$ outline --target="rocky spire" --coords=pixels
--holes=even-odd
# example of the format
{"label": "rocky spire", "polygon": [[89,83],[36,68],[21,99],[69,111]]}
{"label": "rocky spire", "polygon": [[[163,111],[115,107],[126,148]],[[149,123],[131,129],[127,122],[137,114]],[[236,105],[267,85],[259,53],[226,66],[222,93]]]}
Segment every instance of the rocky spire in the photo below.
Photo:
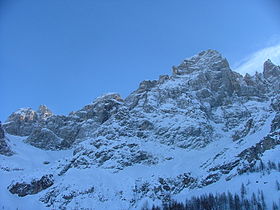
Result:
{"label": "rocky spire", "polygon": [[219,71],[223,69],[228,69],[229,67],[228,61],[221,55],[218,51],[209,49],[211,50],[202,51],[199,54],[192,57],[183,61],[183,63],[176,67],[173,67],[173,74],[177,75],[188,74],[189,74],[195,71],[204,70],[208,70]]}
{"label": "rocky spire", "polygon": [[280,67],[272,63],[273,62],[269,59],[266,61],[265,62],[263,66],[263,74],[266,79],[272,79],[270,78],[280,77]]}
{"label": "rocky spire", "polygon": [[45,105],[40,105],[37,112],[40,118],[44,119],[53,115],[52,111]]}

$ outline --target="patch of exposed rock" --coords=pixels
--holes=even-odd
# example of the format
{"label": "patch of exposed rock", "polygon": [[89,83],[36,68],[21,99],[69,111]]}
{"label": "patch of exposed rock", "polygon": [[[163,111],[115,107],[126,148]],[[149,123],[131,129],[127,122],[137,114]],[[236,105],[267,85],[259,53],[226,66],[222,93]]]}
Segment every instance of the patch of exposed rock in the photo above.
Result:
{"label": "patch of exposed rock", "polygon": [[22,181],[24,182],[18,182],[12,183],[9,187],[8,185],[8,190],[13,194],[17,194],[18,196],[23,197],[27,195],[37,194],[39,192],[46,189],[54,184],[54,182],[53,175],[50,174],[42,176],[40,179],[34,179],[30,182],[29,183]]}
{"label": "patch of exposed rock", "polygon": [[0,153],[1,155],[10,156],[14,154],[11,149],[7,142],[8,140],[5,136],[5,132],[2,126],[1,121],[0,123]]}

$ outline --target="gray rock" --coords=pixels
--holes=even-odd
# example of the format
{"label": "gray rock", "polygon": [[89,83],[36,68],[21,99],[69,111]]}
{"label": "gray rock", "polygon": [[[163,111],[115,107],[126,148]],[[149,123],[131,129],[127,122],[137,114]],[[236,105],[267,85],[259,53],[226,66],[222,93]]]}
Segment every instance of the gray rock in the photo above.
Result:
{"label": "gray rock", "polygon": [[280,132],[280,111],[279,114],[278,112],[272,122],[271,127],[271,132],[274,132],[279,130]]}
{"label": "gray rock", "polygon": [[173,75],[179,75],[190,74],[197,71],[207,70],[220,71],[229,68],[229,66],[228,62],[225,58],[224,59],[220,53],[214,50],[205,50],[207,51],[203,51],[197,55],[192,57],[192,58],[184,60],[184,62],[178,66],[177,67],[173,67]]}
{"label": "gray rock", "polygon": [[272,92],[279,94],[280,92],[280,66],[277,66],[270,61],[272,60],[268,60],[264,63],[264,67],[263,74],[264,78],[270,83],[269,85],[271,86]]}
{"label": "gray rock", "polygon": [[263,74],[265,78],[270,80],[276,77],[280,78],[280,67],[275,65],[275,64],[272,63],[270,59],[266,60],[268,61],[265,61],[263,69]]}
{"label": "gray rock", "polygon": [[232,137],[233,141],[239,140],[239,139],[243,138],[248,135],[250,131],[253,126],[253,119],[251,119],[247,121],[245,126],[244,129],[240,130],[237,130],[233,136]]}
{"label": "gray rock", "polygon": [[52,111],[45,105],[40,105],[38,110],[37,113],[39,117],[39,119],[45,119],[53,115]]}
{"label": "gray rock", "polygon": [[278,95],[276,95],[276,96],[272,98],[271,102],[271,106],[273,109],[274,110],[278,112],[280,112],[280,94]]}
{"label": "gray rock", "polygon": [[103,96],[96,99],[93,103],[86,106],[80,110],[76,112],[71,113],[72,116],[76,116],[83,121],[86,120],[91,119],[101,124],[108,120],[113,114],[117,113],[119,106],[121,106],[123,102],[123,99],[119,96],[121,95],[117,94],[113,93],[114,94],[108,94]]}
{"label": "gray rock", "polygon": [[29,183],[24,182],[20,182],[12,183],[9,187],[8,185],[8,190],[13,194],[17,194],[18,196],[23,197],[27,195],[31,195],[36,194],[46,189],[54,184],[53,174],[49,174],[43,176],[39,179],[34,179]]}
{"label": "gray rock", "polygon": [[278,145],[280,145],[279,132],[275,132],[275,133],[270,134],[263,138],[260,142],[253,146],[242,151],[238,156],[239,157],[246,160],[250,163],[256,160],[259,160],[265,151],[270,150],[274,148]]}
{"label": "gray rock", "polygon": [[23,108],[25,109],[20,109],[13,113],[8,117],[8,119],[3,125],[7,133],[14,135],[22,136],[26,136],[30,135],[32,131],[37,124],[38,120],[38,116],[36,112],[30,108]]}
{"label": "gray rock", "polygon": [[8,142],[8,140],[5,136],[5,132],[2,126],[1,121],[0,124],[0,155],[10,156],[14,154],[7,142]]}
{"label": "gray rock", "polygon": [[14,135],[23,136],[27,136],[31,134],[33,130],[34,129],[40,124],[44,123],[47,118],[51,116],[52,116],[52,112],[45,106],[41,104],[38,110],[39,111],[35,111],[30,108],[26,108],[20,109],[10,115],[7,120],[3,125],[7,133]]}
{"label": "gray rock", "polygon": [[5,134],[4,130],[2,126],[2,124],[0,121],[0,139],[4,139],[5,138]]}
{"label": "gray rock", "polygon": [[63,141],[64,140],[60,138],[50,130],[46,128],[42,128],[38,127],[39,128],[34,129],[30,136],[25,140],[28,143],[34,146],[42,149],[53,150],[59,149],[62,147],[61,145]]}
{"label": "gray rock", "polygon": [[160,75],[158,82],[160,84],[162,84],[170,79],[171,78],[167,75]]}
{"label": "gray rock", "polygon": [[277,81],[270,78],[278,77],[278,67],[268,61],[264,64],[264,74],[258,73],[252,76],[248,74],[243,76],[231,70],[227,61],[220,53],[214,50],[206,50],[191,58],[184,60],[182,64],[173,68],[173,76],[160,76],[159,80],[145,81],[141,82],[138,89],[133,92],[124,100],[117,94],[108,94],[98,98],[90,104],[77,111],[71,113],[67,116],[53,115],[47,107],[42,105],[37,112],[28,109],[12,114],[5,125],[9,133],[16,135],[29,135],[27,142],[44,149],[58,149],[69,148],[87,138],[99,139],[101,137],[110,140],[118,140],[122,137],[130,137],[142,139],[146,141],[153,140],[163,144],[172,145],[184,148],[201,148],[207,146],[210,142],[218,140],[220,135],[215,129],[214,123],[223,124],[223,131],[232,132],[234,140],[241,139],[260,128],[261,124],[255,124],[250,121],[259,107],[254,107],[243,105],[249,102],[264,102],[269,101],[272,94],[271,106],[274,111],[279,110],[278,97],[275,93]]}
{"label": "gray rock", "polygon": [[205,186],[212,184],[216,182],[221,178],[222,174],[218,172],[219,173],[211,173],[205,178],[201,181],[201,185],[202,187]]}
{"label": "gray rock", "polygon": [[15,153],[11,150],[11,149],[9,145],[7,143],[7,139],[3,138],[1,139],[0,140],[0,155],[11,156]]}

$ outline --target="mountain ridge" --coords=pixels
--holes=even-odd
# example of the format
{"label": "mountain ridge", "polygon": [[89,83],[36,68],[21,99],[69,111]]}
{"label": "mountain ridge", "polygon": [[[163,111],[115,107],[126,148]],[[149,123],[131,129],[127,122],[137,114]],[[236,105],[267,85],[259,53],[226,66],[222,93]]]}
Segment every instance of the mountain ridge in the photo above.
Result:
{"label": "mountain ridge", "polygon": [[[246,176],[255,178],[256,174],[250,175],[249,171],[257,167],[267,154],[273,151],[273,155],[267,160],[275,162],[275,157],[279,154],[280,84],[280,67],[275,65],[269,60],[264,63],[264,72],[243,76],[231,70],[228,61],[216,50],[207,50],[183,61],[180,65],[172,67],[172,75],[163,75],[157,80],[142,81],[137,89],[124,99],[114,93],[99,97],[92,103],[66,116],[53,114],[46,106],[40,106],[38,112],[31,109],[22,109],[12,114],[3,125],[10,138],[14,139],[13,135],[20,136],[23,145],[31,145],[43,152],[54,153],[70,152],[66,159],[52,160],[50,169],[35,176],[33,183],[29,181],[16,181],[8,187],[16,194],[22,191],[22,186],[32,188],[32,195],[46,206],[54,208],[74,208],[76,202],[83,208],[91,208],[95,205],[102,209],[111,204],[117,205],[116,209],[139,208],[143,200],[148,199],[150,203],[167,202],[182,196],[192,194],[200,189],[207,189],[225,182],[233,183],[241,177]],[[97,182],[88,179],[90,171],[98,171]],[[78,179],[73,177],[73,173],[84,174],[86,182],[80,183]],[[114,182],[115,178],[121,180],[123,187]],[[273,180],[278,178],[277,171],[273,170]],[[0,162],[8,165],[8,157]],[[87,201],[92,200],[91,204],[83,204],[83,199]],[[18,173],[24,174],[24,169]],[[42,178],[51,176],[51,179]],[[253,189],[252,184],[248,188]]]}

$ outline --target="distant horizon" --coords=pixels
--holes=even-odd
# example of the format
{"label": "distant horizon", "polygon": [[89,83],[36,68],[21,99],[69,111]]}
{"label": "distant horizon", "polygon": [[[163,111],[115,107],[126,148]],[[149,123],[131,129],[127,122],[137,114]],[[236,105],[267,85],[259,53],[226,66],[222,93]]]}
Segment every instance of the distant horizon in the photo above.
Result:
{"label": "distant horizon", "polygon": [[280,2],[273,0],[262,0],[257,2],[253,0],[228,2],[217,0],[213,2],[175,0],[174,2],[156,0],[152,2],[148,1],[135,1],[121,0],[117,2],[110,0],[105,2],[100,0],[93,1],[87,0],[80,2],[59,1],[52,0],[45,2],[19,0],[15,2],[7,1],[0,2],[0,87],[2,91],[2,100],[0,118],[3,123],[10,114],[20,108],[29,107],[36,110],[40,104],[46,104],[55,114],[64,115],[81,108],[101,95],[111,92],[115,92],[125,98],[136,89],[141,81],[158,79],[159,75],[171,74],[171,66],[177,65],[187,57],[191,57],[203,50],[215,49],[228,59],[231,69],[244,74],[249,65],[252,72],[258,71],[264,59],[270,58],[276,65],[280,65]]}

